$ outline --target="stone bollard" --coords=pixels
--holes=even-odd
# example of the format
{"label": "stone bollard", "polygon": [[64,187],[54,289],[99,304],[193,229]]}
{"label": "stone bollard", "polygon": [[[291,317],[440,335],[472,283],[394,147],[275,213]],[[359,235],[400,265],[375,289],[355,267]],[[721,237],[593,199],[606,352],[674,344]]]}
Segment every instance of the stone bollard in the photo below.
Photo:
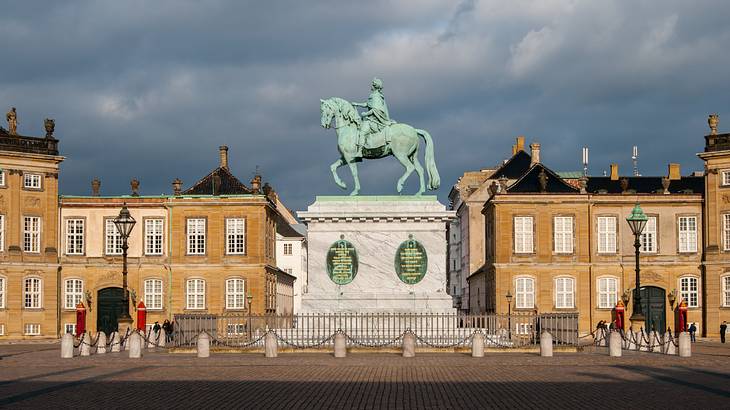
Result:
{"label": "stone bollard", "polygon": [[553,357],[553,340],[552,336],[549,332],[545,331],[540,336],[540,356],[545,357]]}
{"label": "stone bollard", "polygon": [[106,334],[102,331],[103,332],[98,332],[97,341],[97,347],[96,354],[105,354],[107,351],[106,344],[107,346],[107,341]]}
{"label": "stone bollard", "polygon": [[136,331],[133,331],[129,336],[127,340],[127,344],[129,353],[129,358],[137,359],[142,357],[143,353],[143,347],[144,341],[142,335]]}
{"label": "stone bollard", "polygon": [[346,344],[346,337],[343,333],[339,332],[334,335],[334,358],[342,358],[346,357],[347,353]]}
{"label": "stone bollard", "polygon": [[681,332],[679,336],[679,357],[691,357],[691,341],[690,336],[688,332]]}
{"label": "stone bollard", "polygon": [[166,346],[166,333],[163,329],[162,331],[161,329],[159,337],[157,341],[157,346],[163,348],[167,347]]}
{"label": "stone bollard", "polygon": [[652,352],[658,353],[662,353],[662,341],[660,340],[658,332],[652,330],[651,334],[650,339],[653,343]]}
{"label": "stone bollard", "polygon": [[636,350],[638,351],[642,351],[646,350],[645,344],[643,338],[643,330],[642,330],[634,332],[634,333],[636,341]]}
{"label": "stone bollard", "polygon": [[121,351],[120,336],[118,332],[114,331],[111,335],[111,343],[110,347],[112,353],[117,353]]}
{"label": "stone bollard", "polygon": [[154,349],[156,346],[156,336],[154,331],[152,330],[150,330],[149,334],[147,337],[147,349]]}
{"label": "stone bollard", "polygon": [[90,356],[91,354],[91,338],[89,333],[85,331],[81,338],[79,350],[80,348],[80,356]]}
{"label": "stone bollard", "polygon": [[201,332],[197,339],[197,358],[208,358],[210,355],[210,336],[205,332]]}
{"label": "stone bollard", "polygon": [[416,339],[415,335],[411,332],[406,332],[403,337],[402,346],[402,356],[410,358],[415,356],[415,349]]}
{"label": "stone bollard", "polygon": [[74,336],[70,333],[66,333],[62,336],[61,343],[61,358],[73,358],[74,350]]}
{"label": "stone bollard", "polygon": [[597,335],[599,339],[599,341],[598,346],[603,347],[607,346],[608,340],[608,334],[607,334],[605,329],[600,329],[600,330]]}
{"label": "stone bollard", "polygon": [[609,355],[612,357],[622,357],[622,344],[623,340],[619,332],[611,332],[609,335],[609,339],[608,343],[609,347]]}
{"label": "stone bollard", "polygon": [[664,339],[665,342],[664,353],[668,355],[676,355],[676,347],[673,341],[671,341],[671,334],[668,330],[665,334]]}
{"label": "stone bollard", "polygon": [[267,332],[264,338],[265,357],[270,358],[276,358],[278,355],[278,349],[276,335],[272,332]]}
{"label": "stone bollard", "polygon": [[484,346],[485,342],[484,333],[478,332],[473,335],[472,340],[472,357],[484,357]]}

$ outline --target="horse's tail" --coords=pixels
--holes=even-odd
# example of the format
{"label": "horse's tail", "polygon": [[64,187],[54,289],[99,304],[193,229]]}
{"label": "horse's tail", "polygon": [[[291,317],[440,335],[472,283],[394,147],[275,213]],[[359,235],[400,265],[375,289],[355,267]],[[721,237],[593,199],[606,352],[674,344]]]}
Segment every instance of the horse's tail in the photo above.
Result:
{"label": "horse's tail", "polygon": [[426,130],[416,129],[416,133],[424,139],[426,148],[425,157],[426,168],[429,178],[429,189],[434,190],[438,189],[440,185],[440,177],[435,162],[434,145],[431,136]]}

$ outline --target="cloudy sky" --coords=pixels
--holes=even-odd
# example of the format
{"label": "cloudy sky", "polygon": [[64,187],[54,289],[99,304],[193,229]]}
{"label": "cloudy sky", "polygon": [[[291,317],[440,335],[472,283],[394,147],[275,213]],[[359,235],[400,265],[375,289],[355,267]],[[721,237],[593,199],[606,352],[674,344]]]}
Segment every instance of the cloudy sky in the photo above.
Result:
{"label": "cloudy sky", "polygon": [[[416,0],[347,2],[340,0],[308,1],[124,1],[6,2],[0,14],[0,99],[2,112],[16,105],[22,135],[43,135],[43,118],[53,117],[65,160],[61,176],[61,194],[89,194],[92,177],[102,178],[102,194],[129,194],[129,179],[139,178],[143,194],[170,193],[172,180],[178,176],[189,186],[217,165],[217,146],[230,145],[231,170],[247,183],[257,166],[291,209],[304,209],[316,195],[341,194],[329,175],[329,164],[337,158],[335,132],[320,128],[319,98],[338,96],[353,101],[365,101],[373,75],[381,78],[392,118],[428,130],[434,138],[443,187],[438,192],[442,200],[462,172],[492,166],[507,157],[517,134],[542,144],[542,162],[559,171],[581,169],[581,146],[591,149],[590,173],[601,174],[611,162],[619,162],[622,173],[631,173],[631,145],[639,147],[642,174],[664,174],[668,162],[681,162],[683,174],[703,168],[695,153],[702,150],[709,112],[720,113],[720,131],[730,129],[730,1],[558,1]],[[394,158],[361,164],[362,194],[390,194],[403,170]],[[406,186],[411,193],[417,188],[415,175]],[[349,170],[341,169],[341,175],[349,183]]]}

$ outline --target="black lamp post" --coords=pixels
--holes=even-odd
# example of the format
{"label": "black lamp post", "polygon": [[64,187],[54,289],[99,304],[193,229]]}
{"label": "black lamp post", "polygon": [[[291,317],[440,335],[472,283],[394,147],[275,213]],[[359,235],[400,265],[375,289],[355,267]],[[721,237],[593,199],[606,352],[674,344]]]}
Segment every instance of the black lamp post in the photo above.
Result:
{"label": "black lamp post", "polygon": [[128,239],[136,222],[132,216],[124,203],[122,208],[118,216],[113,221],[122,240],[122,246],[123,266],[122,270],[123,280],[123,304],[124,308],[119,321],[129,323],[133,321],[129,314],[129,301],[127,261]]}
{"label": "black lamp post", "polygon": [[633,309],[630,319],[633,322],[644,322],[645,318],[641,310],[640,281],[640,267],[639,263],[640,257],[640,246],[641,248],[640,236],[646,225],[648,220],[647,216],[645,215],[638,202],[637,202],[630,215],[626,219],[635,237],[634,248],[635,246],[635,269],[636,279],[635,277],[636,286],[634,290]]}
{"label": "black lamp post", "polygon": [[508,290],[507,294],[505,296],[507,300],[508,306],[508,337],[511,341],[511,305],[512,297],[513,297],[510,291]]}
{"label": "black lamp post", "polygon": [[248,308],[248,318],[249,316],[248,325],[248,334],[250,340],[252,336],[252,315],[251,308],[253,296],[250,290],[249,288],[249,290],[246,297]]}

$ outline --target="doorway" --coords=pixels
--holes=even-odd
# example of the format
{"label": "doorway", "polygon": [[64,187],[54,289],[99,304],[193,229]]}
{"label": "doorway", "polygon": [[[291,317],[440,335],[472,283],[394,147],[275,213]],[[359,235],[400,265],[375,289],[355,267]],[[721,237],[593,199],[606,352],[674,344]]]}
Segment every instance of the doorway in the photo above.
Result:
{"label": "doorway", "polygon": [[648,286],[640,288],[641,302],[641,308],[646,320],[645,325],[645,330],[650,331],[655,330],[662,333],[666,330],[666,299],[665,290],[658,287]]}
{"label": "doorway", "polygon": [[111,287],[98,290],[97,301],[97,330],[105,332],[108,335],[115,331],[118,331],[118,318],[123,312],[124,305],[123,296],[123,288]]}

